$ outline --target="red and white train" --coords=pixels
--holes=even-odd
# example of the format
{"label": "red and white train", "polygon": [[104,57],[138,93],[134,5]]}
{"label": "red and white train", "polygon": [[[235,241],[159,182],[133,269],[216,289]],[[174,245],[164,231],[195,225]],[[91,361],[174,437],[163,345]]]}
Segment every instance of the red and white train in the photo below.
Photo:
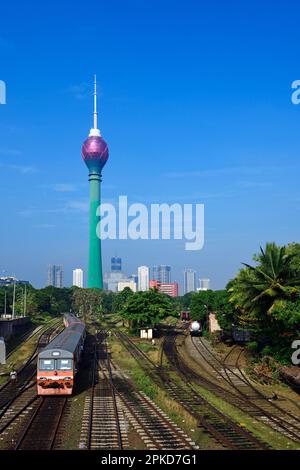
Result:
{"label": "red and white train", "polygon": [[82,354],[86,333],[85,324],[74,315],[70,314],[65,314],[64,319],[65,329],[38,354],[37,373],[37,387],[38,395],[71,395],[73,391],[75,376],[79,367],[78,365]]}

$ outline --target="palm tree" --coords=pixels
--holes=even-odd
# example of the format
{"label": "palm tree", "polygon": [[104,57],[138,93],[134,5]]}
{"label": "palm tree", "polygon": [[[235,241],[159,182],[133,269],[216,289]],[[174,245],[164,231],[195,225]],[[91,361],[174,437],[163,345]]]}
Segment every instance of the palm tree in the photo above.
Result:
{"label": "palm tree", "polygon": [[228,289],[230,296],[230,301],[243,311],[249,313],[251,317],[256,317],[263,313],[271,314],[275,302],[280,299],[293,300],[299,291],[300,279],[292,268],[291,262],[296,254],[288,254],[285,247],[278,246],[274,243],[267,243],[265,250],[260,247],[260,254],[253,258],[259,265],[254,266],[244,263],[245,268],[241,270],[237,277],[229,284]]}

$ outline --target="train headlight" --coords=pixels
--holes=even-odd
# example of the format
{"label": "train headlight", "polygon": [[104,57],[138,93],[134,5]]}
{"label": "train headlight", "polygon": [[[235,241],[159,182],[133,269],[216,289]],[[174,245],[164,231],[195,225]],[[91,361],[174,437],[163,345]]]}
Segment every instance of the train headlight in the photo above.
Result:
{"label": "train headlight", "polygon": [[65,377],[64,380],[69,381],[73,379],[70,377]]}

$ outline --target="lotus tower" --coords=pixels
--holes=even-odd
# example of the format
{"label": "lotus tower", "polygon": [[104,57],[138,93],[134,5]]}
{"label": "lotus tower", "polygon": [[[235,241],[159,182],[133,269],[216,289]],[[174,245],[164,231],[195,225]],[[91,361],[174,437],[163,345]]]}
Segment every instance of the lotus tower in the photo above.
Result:
{"label": "lotus tower", "polygon": [[89,170],[90,204],[89,207],[89,252],[88,277],[87,288],[103,288],[102,262],[101,245],[101,240],[97,233],[97,226],[100,221],[101,185],[102,170],[108,159],[109,154],[108,147],[101,135],[98,125],[97,100],[97,84],[95,75],[94,84],[94,111],[93,128],[91,129],[88,137],[83,144],[82,149],[82,157]]}

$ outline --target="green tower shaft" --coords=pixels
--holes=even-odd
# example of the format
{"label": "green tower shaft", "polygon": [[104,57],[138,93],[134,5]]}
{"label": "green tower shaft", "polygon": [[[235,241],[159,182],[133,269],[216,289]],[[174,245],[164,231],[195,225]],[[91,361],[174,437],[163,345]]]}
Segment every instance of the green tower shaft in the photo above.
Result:
{"label": "green tower shaft", "polygon": [[93,172],[89,174],[90,196],[90,211],[89,215],[90,219],[89,224],[89,258],[88,281],[88,288],[103,288],[102,262],[101,243],[101,239],[97,232],[97,228],[100,221],[100,216],[98,209],[101,202],[101,173]]}

